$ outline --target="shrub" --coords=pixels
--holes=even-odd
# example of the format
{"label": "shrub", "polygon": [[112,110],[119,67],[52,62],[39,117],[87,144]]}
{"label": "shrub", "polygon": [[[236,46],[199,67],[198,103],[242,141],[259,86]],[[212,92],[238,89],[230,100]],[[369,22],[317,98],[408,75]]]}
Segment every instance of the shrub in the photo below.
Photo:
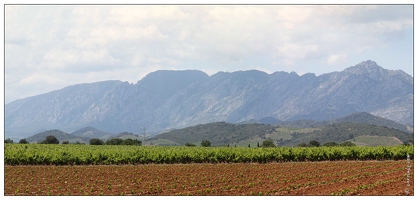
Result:
{"label": "shrub", "polygon": [[313,140],[309,142],[309,146],[316,147],[317,147],[321,146],[319,142],[315,140]]}
{"label": "shrub", "polygon": [[265,140],[262,142],[262,147],[274,147],[277,145],[275,145],[273,140],[269,139]]}
{"label": "shrub", "polygon": [[28,144],[29,142],[25,139],[21,139],[19,142],[19,144]]}
{"label": "shrub", "polygon": [[120,144],[123,145],[137,145],[141,146],[142,144],[142,142],[141,141],[136,139],[131,139],[130,138],[123,140],[124,141]]}
{"label": "shrub", "polygon": [[204,147],[209,147],[211,144],[209,140],[204,140],[201,142],[201,146]]}
{"label": "shrub", "polygon": [[103,141],[97,138],[92,138],[94,139],[90,139],[89,144],[92,145],[102,145],[105,143]]}
{"label": "shrub", "polygon": [[65,140],[66,141],[62,141],[62,144],[69,144],[69,141]]}
{"label": "shrub", "polygon": [[105,144],[108,145],[118,145],[122,144],[123,140],[124,139],[118,138],[110,138],[112,139],[108,139]]}
{"label": "shrub", "polygon": [[40,144],[59,144],[59,140],[54,136],[52,135],[48,135],[50,136],[47,136],[45,140],[41,141]]}
{"label": "shrub", "polygon": [[5,143],[9,143],[13,144],[13,140],[12,140],[9,138],[8,137],[5,141]]}
{"label": "shrub", "polygon": [[191,147],[197,146],[195,144],[189,143],[188,142],[184,145],[186,146]]}

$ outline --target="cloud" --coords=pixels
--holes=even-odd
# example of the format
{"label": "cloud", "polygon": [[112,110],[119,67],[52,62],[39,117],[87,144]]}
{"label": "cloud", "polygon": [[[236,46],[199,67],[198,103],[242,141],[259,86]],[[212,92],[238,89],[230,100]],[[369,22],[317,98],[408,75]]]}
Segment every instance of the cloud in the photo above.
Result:
{"label": "cloud", "polygon": [[[45,53],[45,54],[42,60],[44,60],[38,65],[45,69],[55,69],[62,68],[62,71],[71,71],[76,73],[81,72],[94,70],[94,66],[107,66],[112,67],[116,66],[120,63],[118,59],[113,57],[109,53],[108,49],[103,48],[101,49],[92,50],[78,49],[66,49],[68,50],[60,49],[53,49]],[[91,67],[84,68],[89,65]]]}
{"label": "cloud", "polygon": [[[163,6],[69,6],[65,5],[49,6],[37,6],[7,5],[5,9],[5,38],[6,90],[10,91],[6,97],[6,102],[19,98],[26,97],[29,91],[47,92],[60,86],[82,82],[86,80],[97,81],[112,79],[135,82],[150,72],[160,69],[197,69],[212,74],[218,71],[236,71],[244,69],[257,68],[267,72],[281,71],[312,72],[319,74],[342,69],[350,65],[357,64],[359,56],[375,55],[380,52],[393,56],[392,60],[399,59],[403,49],[410,52],[411,46],[404,46],[413,42],[410,34],[413,26],[413,7],[394,5],[377,6],[367,5],[350,6],[344,5],[297,5],[257,6],[253,5],[229,6],[210,5],[202,6],[179,6],[175,5]],[[386,52],[396,45],[396,52]],[[408,66],[412,70],[412,60]],[[22,91],[21,93],[10,90]]]}
{"label": "cloud", "polygon": [[32,74],[24,78],[19,81],[19,84],[23,85],[40,84],[38,83],[45,84],[55,85],[59,84],[63,85],[64,84],[68,84],[68,82],[66,80],[56,76],[49,76],[45,73],[35,73],[37,74]]}
{"label": "cloud", "polygon": [[331,55],[327,58],[326,63],[329,65],[333,65],[345,62],[347,58],[347,55],[345,54],[333,54],[335,55]]}

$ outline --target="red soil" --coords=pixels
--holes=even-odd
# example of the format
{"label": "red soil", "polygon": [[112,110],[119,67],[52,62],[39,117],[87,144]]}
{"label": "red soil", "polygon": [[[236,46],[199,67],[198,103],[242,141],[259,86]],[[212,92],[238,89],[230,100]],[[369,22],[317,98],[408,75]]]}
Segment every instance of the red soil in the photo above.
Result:
{"label": "red soil", "polygon": [[5,166],[5,195],[38,195],[42,196],[49,195],[95,195],[156,195],[160,196],[181,195],[231,195],[235,196],[242,195],[290,195],[294,196],[307,195],[414,195],[414,188],[413,161],[350,161],[316,162],[279,163],[263,164],[168,164],[154,165],[66,166]]}

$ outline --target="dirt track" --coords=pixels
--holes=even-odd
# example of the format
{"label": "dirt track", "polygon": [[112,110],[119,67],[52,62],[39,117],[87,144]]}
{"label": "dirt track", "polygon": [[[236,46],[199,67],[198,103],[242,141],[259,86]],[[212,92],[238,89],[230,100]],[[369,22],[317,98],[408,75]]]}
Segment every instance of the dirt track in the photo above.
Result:
{"label": "dirt track", "polygon": [[[263,164],[188,164],[154,165],[86,166],[5,166],[5,195],[55,195],[106,195],[156,195],[160,196],[181,195],[288,195],[296,196],[304,195],[413,195],[413,161],[402,161],[350,161],[316,162],[279,163]],[[409,194],[404,191],[409,190]]]}

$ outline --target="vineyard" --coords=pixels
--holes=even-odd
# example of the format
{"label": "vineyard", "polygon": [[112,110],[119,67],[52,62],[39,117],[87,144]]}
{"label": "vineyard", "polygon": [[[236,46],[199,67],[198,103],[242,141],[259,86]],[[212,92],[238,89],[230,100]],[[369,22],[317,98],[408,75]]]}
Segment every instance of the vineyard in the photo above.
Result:
{"label": "vineyard", "polygon": [[377,147],[322,147],[288,148],[284,147],[270,148],[186,147],[117,146],[107,145],[100,146],[88,145],[7,144],[6,144],[5,143],[4,195],[35,196],[99,196],[122,195],[126,196],[151,195],[163,196],[179,195],[183,196],[194,195],[202,196],[229,195],[243,195],[248,196],[257,195],[288,195],[292,196],[315,195],[414,195],[414,177],[413,146]]}
{"label": "vineyard", "polygon": [[295,148],[284,147],[270,148],[252,148],[218,147],[214,148],[194,147],[162,147],[140,146],[120,146],[106,145],[102,146],[88,145],[67,145],[27,144],[5,144],[5,148],[4,161],[6,165],[98,165],[121,164],[159,164],[190,163],[259,163],[282,162],[319,161],[360,160],[404,160],[409,156],[412,160],[414,155],[413,146],[375,147],[317,147]]}

